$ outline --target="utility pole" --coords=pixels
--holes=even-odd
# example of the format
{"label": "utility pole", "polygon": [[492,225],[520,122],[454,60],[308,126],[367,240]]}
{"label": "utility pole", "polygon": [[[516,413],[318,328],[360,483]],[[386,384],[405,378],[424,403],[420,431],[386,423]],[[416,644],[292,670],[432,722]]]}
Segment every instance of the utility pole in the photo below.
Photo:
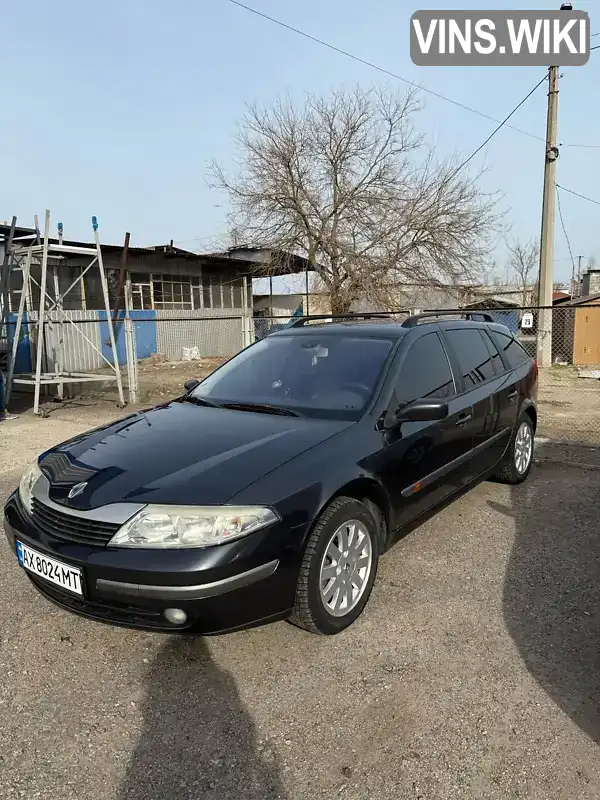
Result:
{"label": "utility pole", "polygon": [[540,367],[551,367],[552,358],[552,274],[556,196],[556,161],[558,157],[557,134],[558,90],[558,66],[550,66],[548,72],[548,100],[545,163],[541,231],[539,287],[538,304],[540,308],[538,313],[537,360]]}
{"label": "utility pole", "polygon": [[[552,363],[552,296],[555,213],[556,205],[556,164],[559,154],[557,139],[557,132],[559,77],[559,66],[553,65],[548,68],[548,96],[545,160],[541,232],[538,307],[537,360],[539,367],[550,367]],[[565,2],[560,7],[561,11],[572,11],[573,5],[569,2]]]}

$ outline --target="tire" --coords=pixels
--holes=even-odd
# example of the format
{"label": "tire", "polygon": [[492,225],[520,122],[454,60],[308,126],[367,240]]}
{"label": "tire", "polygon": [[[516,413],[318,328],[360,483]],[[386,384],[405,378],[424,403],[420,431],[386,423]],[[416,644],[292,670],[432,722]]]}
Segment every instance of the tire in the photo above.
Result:
{"label": "tire", "polygon": [[[521,483],[528,477],[533,461],[534,427],[531,418],[527,413],[523,412],[519,417],[507,451],[498,470],[494,475],[494,479],[500,482],[513,485]],[[526,464],[523,460],[523,436],[529,443],[528,455]]]}
{"label": "tire", "polygon": [[[379,554],[379,526],[370,509],[364,504],[352,498],[338,497],[322,512],[312,531],[305,549],[297,585],[295,605],[289,622],[310,632],[323,635],[334,635],[351,625],[360,615],[366,606],[376,577]],[[334,552],[340,553],[341,564],[331,560]],[[347,543],[346,551],[334,547],[343,541]],[[353,541],[358,543],[362,548],[352,548]],[[340,583],[340,574],[344,577]]]}

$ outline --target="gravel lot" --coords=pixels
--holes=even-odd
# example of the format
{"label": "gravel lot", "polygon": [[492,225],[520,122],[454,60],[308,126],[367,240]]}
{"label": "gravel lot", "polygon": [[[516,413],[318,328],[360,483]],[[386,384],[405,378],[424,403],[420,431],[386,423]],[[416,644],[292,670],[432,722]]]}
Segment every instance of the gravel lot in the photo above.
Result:
{"label": "gravel lot", "polygon": [[[61,612],[37,595],[18,567],[4,539],[0,547],[0,675],[0,796],[60,800],[313,799],[317,798],[443,800],[458,798],[597,799],[600,795],[600,662],[599,471],[546,462],[536,468],[527,484],[515,489],[487,482],[406,537],[384,559],[368,610],[350,630],[332,639],[312,636],[283,623],[222,637],[186,639],[108,627]],[[45,447],[102,422],[114,412],[62,407],[49,421],[25,416],[0,425],[0,499],[4,501],[26,463]]]}
{"label": "gravel lot", "polygon": [[578,368],[555,366],[548,370],[540,371],[539,382],[539,411],[540,421],[539,432],[546,436],[561,440],[582,442],[600,445],[600,380],[579,377]]}

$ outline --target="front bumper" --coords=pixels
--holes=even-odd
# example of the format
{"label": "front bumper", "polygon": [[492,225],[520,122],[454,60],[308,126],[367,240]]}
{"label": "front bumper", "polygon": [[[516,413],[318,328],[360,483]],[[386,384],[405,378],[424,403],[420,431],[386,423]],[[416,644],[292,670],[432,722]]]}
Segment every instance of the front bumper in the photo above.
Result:
{"label": "front bumper", "polygon": [[[89,618],[118,625],[173,633],[178,631],[207,634],[227,632],[287,617],[292,609],[306,525],[291,529],[280,523],[239,540],[209,548],[171,551],[161,550],[100,547],[69,543],[55,539],[36,528],[28,514],[22,510],[15,492],[5,506],[4,527],[12,552],[16,552],[16,539],[46,555],[82,569],[84,579],[84,597],[78,597],[27,571],[27,576],[41,593],[56,604]],[[188,620],[182,625],[172,624],[163,613],[168,607],[185,611]]]}

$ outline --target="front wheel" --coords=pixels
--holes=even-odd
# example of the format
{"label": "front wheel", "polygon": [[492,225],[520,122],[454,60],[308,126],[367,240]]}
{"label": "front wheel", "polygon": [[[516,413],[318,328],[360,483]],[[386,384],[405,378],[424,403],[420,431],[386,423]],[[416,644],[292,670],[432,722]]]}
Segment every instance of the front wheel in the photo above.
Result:
{"label": "front wheel", "polygon": [[518,484],[526,479],[530,471],[533,460],[534,436],[534,429],[531,417],[524,412],[519,418],[509,446],[502,463],[494,477],[498,481],[510,484]]}
{"label": "front wheel", "polygon": [[368,507],[353,498],[341,497],[334,500],[320,516],[310,536],[306,547],[298,580],[295,606],[289,621],[313,633],[328,635],[336,634],[353,623],[363,611],[369,598],[376,575],[379,555],[378,538],[378,525]]}

